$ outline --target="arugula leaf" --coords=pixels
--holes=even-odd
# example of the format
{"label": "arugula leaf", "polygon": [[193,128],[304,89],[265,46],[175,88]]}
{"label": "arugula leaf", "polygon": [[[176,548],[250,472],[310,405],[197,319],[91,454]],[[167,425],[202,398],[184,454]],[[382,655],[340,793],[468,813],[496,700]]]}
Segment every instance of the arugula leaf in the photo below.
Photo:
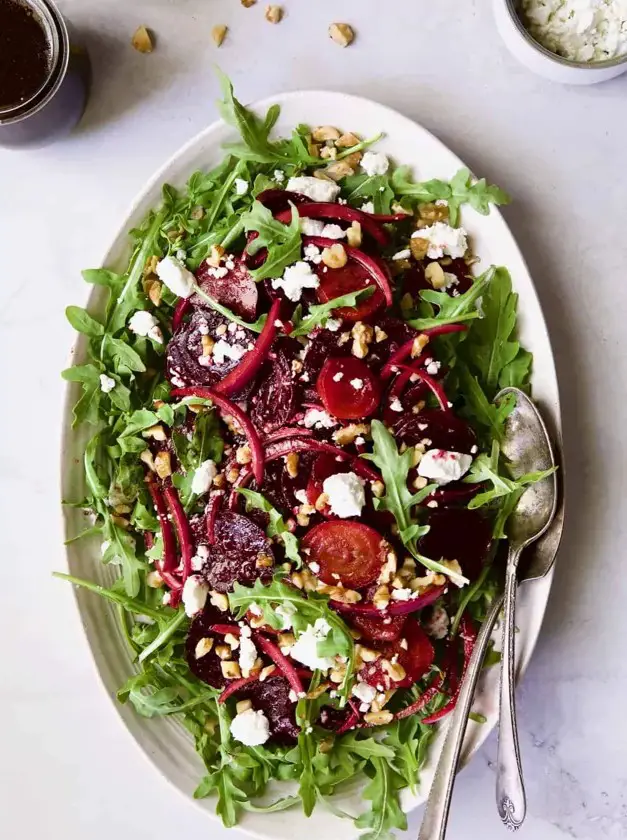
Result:
{"label": "arugula leaf", "polygon": [[434,727],[422,724],[418,716],[414,715],[394,722],[388,729],[383,743],[393,752],[393,764],[405,781],[407,785],[414,793],[418,785],[419,774],[426,760],[428,748],[436,733]]}
{"label": "arugula leaf", "polygon": [[398,793],[405,785],[403,779],[390,763],[382,758],[374,758],[366,768],[366,773],[370,776],[371,780],[362,793],[363,798],[371,802],[370,810],[360,815],[355,823],[358,828],[370,829],[361,836],[360,840],[394,840],[391,830],[396,829],[404,830],[408,827],[406,817],[400,806]]}
{"label": "arugula leaf", "polygon": [[67,319],[74,329],[79,332],[91,337],[97,337],[104,335],[104,326],[90,315],[85,309],[77,306],[68,306],[65,311]]}
{"label": "arugula leaf", "polygon": [[438,292],[434,290],[424,290],[420,292],[420,297],[428,303],[438,307],[437,316],[428,318],[418,318],[407,322],[416,329],[420,330],[440,325],[470,321],[479,318],[480,314],[477,308],[477,300],[483,297],[497,270],[491,266],[485,273],[475,279],[473,283],[467,291],[457,297],[453,297],[444,292]]}
{"label": "arugula leaf", "polygon": [[467,578],[457,574],[438,562],[424,556],[418,551],[417,538],[427,533],[429,526],[420,526],[412,517],[411,510],[436,489],[436,485],[429,485],[413,495],[407,487],[408,474],[413,465],[414,448],[411,447],[400,453],[393,437],[381,421],[373,420],[371,424],[371,432],[373,444],[373,453],[361,456],[373,462],[380,470],[386,490],[385,496],[373,500],[376,509],[391,512],[395,518],[401,539],[414,558],[431,571],[446,575],[459,586],[468,583]]}
{"label": "arugula leaf", "polygon": [[459,219],[459,209],[462,204],[467,203],[484,216],[489,213],[490,204],[501,205],[509,203],[511,199],[506,192],[495,186],[487,184],[484,178],[473,183],[470,171],[466,168],[460,169],[453,177],[449,183],[438,179],[421,182],[412,182],[410,174],[410,168],[406,166],[396,168],[392,176],[392,185],[397,195],[409,197],[418,203],[426,203],[442,200],[448,201],[450,225],[457,226]]}
{"label": "arugula leaf", "polygon": [[114,361],[131,371],[140,372],[144,372],[146,367],[139,354],[130,346],[124,340],[107,335],[105,338],[105,349]]}
{"label": "arugula leaf", "polygon": [[363,733],[358,730],[354,730],[348,732],[338,740],[335,749],[338,751],[348,751],[365,759],[370,759],[378,757],[390,760],[394,758],[394,750],[383,742],[379,741],[372,737],[363,737]]}
{"label": "arugula leaf", "polygon": [[252,508],[260,510],[269,515],[269,522],[266,529],[267,536],[271,539],[276,537],[280,539],[284,546],[286,557],[294,562],[299,569],[302,565],[302,559],[299,552],[299,542],[296,536],[290,531],[281,514],[262,494],[243,488],[239,488],[239,492],[246,498],[246,507],[248,511]]}
{"label": "arugula leaf", "polygon": [[345,177],[342,183],[342,191],[344,197],[350,205],[372,201],[375,213],[386,214],[391,213],[391,205],[395,198],[394,191],[390,186],[390,175],[376,175],[370,176],[364,173]]}
{"label": "arugula leaf", "polygon": [[276,220],[269,209],[256,200],[250,210],[242,215],[241,219],[245,232],[256,231],[259,235],[248,246],[249,252],[252,256],[262,248],[267,248],[267,256],[263,264],[250,272],[256,281],[268,278],[280,277],[287,266],[291,265],[299,259],[301,254],[301,235],[299,215],[295,206],[291,205],[291,221],[289,225],[284,224]]}
{"label": "arugula leaf", "polygon": [[464,403],[462,413],[472,421],[474,427],[485,433],[488,440],[494,439],[501,440],[504,429],[504,422],[515,406],[515,399],[509,396],[497,403],[489,401],[476,376],[472,375],[464,363],[458,361],[454,370],[459,382],[459,390],[463,397]]}
{"label": "arugula leaf", "polygon": [[376,290],[376,286],[369,286],[365,288],[339,296],[324,303],[310,306],[307,315],[302,319],[297,311],[293,318],[294,327],[290,334],[291,337],[306,336],[318,327],[325,327],[329,318],[333,318],[333,311],[339,308],[348,306],[355,307],[358,301],[362,301],[370,297]]}
{"label": "arugula leaf", "polygon": [[67,581],[74,585],[84,588],[122,607],[127,611],[133,614],[140,615],[146,615],[156,621],[163,617],[163,610],[158,610],[150,607],[144,602],[113,589],[108,589],[97,584],[63,573],[57,572],[53,572],[53,577]]}
{"label": "arugula leaf", "polygon": [[247,322],[238,316],[226,307],[207,295],[202,288],[195,284],[194,287],[196,293],[213,309],[237,324],[256,333],[261,333],[267,317],[264,313],[254,322]]}
{"label": "arugula leaf", "polygon": [[133,435],[138,431],[142,431],[150,427],[159,423],[159,418],[156,413],[147,409],[140,409],[135,411],[127,418],[123,431],[119,434],[119,438],[124,438],[128,436]]}

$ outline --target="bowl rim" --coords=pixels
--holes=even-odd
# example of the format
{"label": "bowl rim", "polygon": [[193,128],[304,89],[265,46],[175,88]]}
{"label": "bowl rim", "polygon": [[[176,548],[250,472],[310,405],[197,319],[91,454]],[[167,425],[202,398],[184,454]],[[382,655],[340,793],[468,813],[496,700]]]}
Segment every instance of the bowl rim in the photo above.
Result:
{"label": "bowl rim", "polygon": [[578,70],[586,71],[607,69],[619,66],[627,63],[627,54],[601,61],[585,62],[571,60],[551,51],[534,38],[524,25],[517,11],[518,0],[501,0],[517,32],[535,51],[550,61],[563,67]]}

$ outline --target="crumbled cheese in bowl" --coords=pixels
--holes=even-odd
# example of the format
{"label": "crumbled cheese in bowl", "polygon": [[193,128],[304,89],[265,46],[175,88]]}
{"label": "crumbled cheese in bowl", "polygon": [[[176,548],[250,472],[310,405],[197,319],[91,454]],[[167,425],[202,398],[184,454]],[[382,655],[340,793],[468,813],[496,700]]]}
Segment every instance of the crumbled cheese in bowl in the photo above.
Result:
{"label": "crumbled cheese in bowl", "polygon": [[524,25],[535,40],[552,52],[572,61],[583,62],[598,62],[627,55],[627,0],[521,0],[521,14]]}

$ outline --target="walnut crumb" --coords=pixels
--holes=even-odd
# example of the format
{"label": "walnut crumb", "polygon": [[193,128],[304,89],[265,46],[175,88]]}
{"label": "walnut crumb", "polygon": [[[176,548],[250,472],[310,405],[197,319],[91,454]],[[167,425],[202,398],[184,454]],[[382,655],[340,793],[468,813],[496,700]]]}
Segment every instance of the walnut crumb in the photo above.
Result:
{"label": "walnut crumb", "polygon": [[133,34],[131,43],[134,48],[141,53],[147,54],[152,52],[154,48],[154,44],[153,39],[148,29],[143,25],[138,27],[134,34]]}
{"label": "walnut crumb", "polygon": [[331,24],[329,28],[329,36],[333,41],[343,48],[349,46],[353,41],[355,36],[354,31],[349,24],[337,22]]}
{"label": "walnut crumb", "polygon": [[224,40],[228,31],[228,27],[225,25],[217,25],[212,28],[211,32],[211,36],[216,46],[220,47]]}
{"label": "walnut crumb", "polygon": [[267,21],[271,23],[276,24],[280,22],[283,16],[283,10],[281,6],[275,5],[267,5],[265,11],[265,17]]}

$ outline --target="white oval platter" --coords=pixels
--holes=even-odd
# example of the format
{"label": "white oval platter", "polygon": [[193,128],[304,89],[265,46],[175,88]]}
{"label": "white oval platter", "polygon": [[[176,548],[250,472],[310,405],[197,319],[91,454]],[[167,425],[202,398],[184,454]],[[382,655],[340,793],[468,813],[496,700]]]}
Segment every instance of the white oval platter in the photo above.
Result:
{"label": "white oval platter", "polygon": [[[88,592],[77,589],[76,596],[81,617],[101,681],[129,732],[155,767],[192,802],[215,820],[213,799],[193,800],[191,796],[204,771],[188,733],[173,719],[148,719],[137,716],[131,707],[118,704],[114,693],[134,671],[113,605]],[[296,124],[335,124],[369,138],[383,130],[386,136],[377,147],[396,161],[413,166],[415,177],[449,179],[463,163],[449,149],[425,129],[400,114],[373,101],[336,92],[310,91],[277,95],[254,106],[261,112],[274,102],[281,105],[281,114],[275,132],[286,136]],[[550,341],[534,285],[519,249],[501,214],[494,209],[485,217],[464,206],[461,217],[484,268],[492,263],[508,267],[519,299],[521,341],[534,353],[533,393],[558,440],[560,435],[559,393]],[[234,139],[234,131],[219,120],[208,127],[176,153],[148,182],[124,219],[103,260],[104,267],[123,272],[131,250],[127,233],[159,202],[164,181],[181,187],[194,170],[214,167],[222,157],[221,143]],[[519,677],[527,667],[539,634],[551,584],[551,576],[522,587],[517,609]],[[71,407],[77,397],[77,384],[68,384],[62,445],[62,498],[79,499],[83,490],[82,459],[88,431],[71,429]],[[483,673],[474,708],[488,718],[485,724],[470,723],[465,743],[463,761],[468,761],[496,724],[498,667]],[[305,830],[304,816],[297,809],[270,814],[245,814],[240,827],[255,837],[291,840]],[[99,541],[82,540],[67,546],[68,572],[108,586],[115,572],[101,564]],[[360,834],[351,823],[319,807],[305,824],[310,836],[333,836],[339,840],[349,840]],[[405,791],[404,806],[409,811],[425,800],[433,776],[443,732],[433,745],[416,797]],[[80,510],[64,507],[66,534],[71,538],[84,527],[84,516]],[[357,786],[338,798],[337,806],[350,813],[358,813],[363,806]],[[562,525],[558,522],[540,550],[555,552]],[[80,336],[73,351],[72,363],[84,363],[85,341]],[[94,287],[88,305],[90,309],[98,309],[100,289]]]}

